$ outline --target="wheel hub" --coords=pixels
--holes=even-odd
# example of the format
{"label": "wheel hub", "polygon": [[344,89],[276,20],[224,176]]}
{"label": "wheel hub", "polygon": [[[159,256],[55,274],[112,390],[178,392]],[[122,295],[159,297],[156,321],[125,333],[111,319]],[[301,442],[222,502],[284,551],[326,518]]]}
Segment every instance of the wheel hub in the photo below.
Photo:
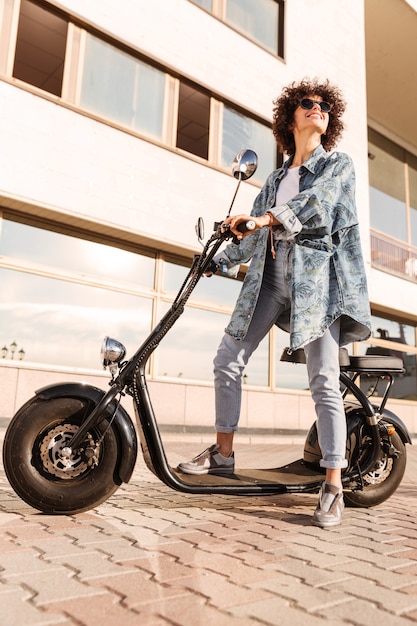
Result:
{"label": "wheel hub", "polygon": [[[45,470],[49,473],[61,479],[72,479],[86,472],[93,464],[97,460],[95,455],[89,459],[83,454],[83,450],[78,449],[68,455],[68,444],[80,427],[73,424],[62,424],[50,430],[46,433],[41,442],[40,449],[40,455]],[[87,434],[87,446],[91,449],[95,449],[94,441],[90,434]]]}

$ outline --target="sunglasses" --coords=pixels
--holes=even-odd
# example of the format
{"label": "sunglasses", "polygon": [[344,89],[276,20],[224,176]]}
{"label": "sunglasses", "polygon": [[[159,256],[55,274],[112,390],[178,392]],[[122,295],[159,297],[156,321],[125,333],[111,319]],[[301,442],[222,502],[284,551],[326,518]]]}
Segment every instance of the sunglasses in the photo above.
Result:
{"label": "sunglasses", "polygon": [[323,101],[318,101],[312,100],[308,98],[305,98],[300,101],[300,107],[306,110],[309,110],[313,109],[314,105],[318,104],[321,110],[321,111],[325,113],[329,113],[331,109],[331,105],[327,102]]}

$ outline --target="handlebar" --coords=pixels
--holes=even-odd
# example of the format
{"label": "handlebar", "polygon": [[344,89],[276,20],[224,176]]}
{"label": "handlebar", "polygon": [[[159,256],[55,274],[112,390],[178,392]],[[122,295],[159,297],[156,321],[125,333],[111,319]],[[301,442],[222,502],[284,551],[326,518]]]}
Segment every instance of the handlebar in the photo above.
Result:
{"label": "handlebar", "polygon": [[[213,229],[216,234],[216,238],[220,237],[224,239],[228,239],[232,238],[233,243],[240,245],[240,240],[236,236],[236,235],[231,232],[229,223],[225,226],[223,222],[215,222]],[[244,233],[249,232],[255,229],[256,225],[254,220],[248,220],[245,222],[241,222],[236,228],[239,232]],[[223,229],[223,232],[220,230]]]}
{"label": "handlebar", "polygon": [[241,222],[236,228],[239,232],[244,233],[249,232],[255,229],[256,225],[254,220],[249,220],[245,222]]}

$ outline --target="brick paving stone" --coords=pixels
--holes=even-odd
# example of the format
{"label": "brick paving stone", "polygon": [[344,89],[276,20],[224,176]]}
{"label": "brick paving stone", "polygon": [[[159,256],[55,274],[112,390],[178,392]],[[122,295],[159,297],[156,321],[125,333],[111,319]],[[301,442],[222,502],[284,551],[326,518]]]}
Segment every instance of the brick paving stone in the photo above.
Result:
{"label": "brick paving stone", "polygon": [[[123,605],[130,609],[140,610],[143,605],[147,605],[162,600],[181,597],[185,595],[189,595],[187,591],[177,585],[178,581],[174,581],[174,585],[165,584],[161,585],[159,581],[154,577],[143,571],[138,570],[134,573],[129,573],[116,576],[110,576],[91,581],[90,586],[98,591],[107,591],[113,595],[117,596],[123,600]],[[198,576],[198,572],[190,574]],[[184,579],[180,581],[183,583]]]}
{"label": "brick paving stone", "polygon": [[0,588],[0,622],[2,626],[59,626],[65,626],[69,623],[65,615],[61,615],[59,610],[55,613],[46,613],[32,605],[30,601],[32,595],[26,590],[17,588],[9,589],[5,591]]}
{"label": "brick paving stone", "polygon": [[314,587],[304,582],[298,581],[291,577],[282,576],[276,579],[271,579],[257,583],[254,587],[261,588],[270,591],[288,601],[292,602],[294,608],[300,608],[310,613],[314,613],[321,609],[345,602],[351,601],[351,597],[340,588],[340,585],[333,590],[330,586],[325,586],[321,588]]}
{"label": "brick paving stone", "polygon": [[196,553],[193,567],[199,567],[201,570],[215,572],[227,576],[230,581],[245,585],[258,580],[267,579],[270,575],[270,571],[264,569],[247,566],[242,560],[226,554],[225,555],[206,553]]}
{"label": "brick paving stone", "polygon": [[316,549],[324,553],[328,553],[333,555],[346,550],[346,544],[349,540],[350,536],[341,541],[339,536],[336,541],[332,538],[334,537],[328,533],[317,535],[318,534],[297,533],[290,538],[291,542],[297,546],[304,546]]}
{"label": "brick paving stone", "polygon": [[[253,626],[257,623],[245,615],[240,616],[228,611],[222,611],[207,604],[204,599],[194,594],[188,594],[188,595],[156,602],[146,607],[141,607],[140,614],[140,619],[149,615],[158,615],[167,619],[169,623],[178,626],[195,626],[197,623],[206,626]],[[142,624],[142,620],[138,623]]]}
{"label": "brick paving stone", "polygon": [[380,584],[361,578],[351,578],[348,580],[338,582],[334,587],[358,598],[374,603],[380,608],[397,615],[401,615],[413,611],[417,611],[417,594],[413,595],[409,594],[389,588],[384,583],[384,577],[381,578]]}
{"label": "brick paving stone", "polygon": [[0,554],[0,566],[4,571],[0,571],[0,578],[9,578],[13,576],[19,575],[23,572],[31,575],[50,570],[51,566],[40,558],[39,552],[29,549],[25,549],[18,552],[11,552],[4,554]]}
{"label": "brick paving stone", "polygon": [[[264,624],[269,624],[273,626],[323,626],[323,617],[301,611],[291,606],[288,602],[281,598],[276,597],[271,599],[241,605],[232,609],[231,612],[235,615],[261,621]],[[329,626],[346,626],[346,621],[336,619],[333,613],[333,606],[332,608],[332,616],[330,621],[328,621]]]}
{"label": "brick paving stone", "polygon": [[[409,554],[407,557],[407,552],[410,549],[397,543],[392,543],[385,541],[380,541],[375,537],[370,537],[367,532],[366,536],[358,536],[345,539],[344,544],[345,544],[343,549],[348,550],[355,548],[369,550],[383,555],[392,556],[398,558],[412,558]],[[416,553],[417,555],[417,548]]]}
{"label": "brick paving stone", "polygon": [[310,585],[318,587],[329,584],[333,581],[342,580],[349,578],[349,573],[348,568],[351,563],[344,563],[340,565],[337,571],[327,569],[323,569],[310,565],[299,559],[296,560],[288,559],[287,560],[278,562],[273,565],[269,564],[265,565],[265,570],[272,570],[282,572]]}
{"label": "brick paving stone", "polygon": [[111,626],[121,625],[126,626],[167,626],[168,622],[155,615],[151,615],[145,616],[135,610],[129,609],[122,603],[120,599],[109,595],[107,595],[94,602],[87,598],[79,598],[66,602],[63,608],[61,603],[49,605],[48,610],[52,611],[56,611],[64,609],[65,613],[71,620],[71,624],[76,624],[80,626],[102,624],[107,624]]}
{"label": "brick paving stone", "polygon": [[12,537],[15,542],[22,545],[26,544],[30,544],[37,539],[43,539],[48,537],[48,529],[45,525],[37,524],[28,524],[17,526],[11,528],[9,527],[7,531],[7,536]]}
{"label": "brick paving stone", "polygon": [[86,596],[92,597],[103,594],[102,590],[79,582],[71,570],[64,568],[58,569],[51,569],[48,571],[36,572],[36,575],[30,574],[23,571],[19,574],[4,577],[6,581],[23,587],[30,590],[33,595],[32,601],[36,606],[48,604],[49,602],[64,601],[74,598]]}
{"label": "brick paving stone", "polygon": [[316,549],[300,545],[286,547],[285,554],[286,559],[292,558],[301,560],[306,563],[321,568],[329,568],[336,567],[341,564],[351,561],[352,559],[350,552],[347,548],[345,551],[337,551],[334,555],[329,552],[323,552],[319,549]]}
{"label": "brick paving stone", "polygon": [[84,554],[68,555],[54,558],[54,564],[58,563],[68,568],[76,574],[77,580],[84,582],[97,578],[108,576],[115,576],[119,574],[123,574],[127,571],[134,572],[135,568],[122,565],[112,562],[107,555],[97,551],[91,551]]}
{"label": "brick paving stone", "polygon": [[65,536],[50,534],[49,538],[40,540],[38,539],[33,542],[32,546],[38,553],[41,560],[54,561],[55,559],[59,560],[66,556],[87,555],[91,550],[91,548],[77,545],[75,541]]}
{"label": "brick paving stone", "polygon": [[417,576],[417,564],[414,560],[413,564],[407,565],[403,567],[399,570],[403,575],[412,576]]}
{"label": "brick paving stone", "polygon": [[415,577],[401,572],[402,571],[396,572],[377,567],[371,563],[367,563],[358,561],[353,561],[341,565],[339,569],[343,571],[378,583],[379,581],[383,580],[385,586],[394,589],[400,589],[415,582]]}
{"label": "brick paving stone", "polygon": [[274,552],[269,553],[258,549],[256,545],[250,545],[247,543],[235,542],[220,540],[220,542],[212,543],[202,542],[192,543],[186,540],[163,545],[157,550],[170,555],[178,559],[181,563],[192,564],[195,562],[196,554],[197,549],[200,553],[219,554],[221,557],[226,551],[229,556],[234,556],[240,560],[246,565],[254,567],[261,567],[267,562],[275,562],[281,558],[285,558],[284,554],[285,548],[284,546]]}
{"label": "brick paving stone", "polygon": [[124,537],[119,538],[100,546],[99,551],[104,554],[107,555],[112,562],[125,564],[132,560],[136,560],[140,558],[144,558],[148,556],[148,551],[138,546],[128,538]]}
{"label": "brick paving stone", "polygon": [[351,559],[356,559],[367,563],[371,563],[378,567],[388,570],[400,569],[415,564],[412,560],[404,558],[403,553],[397,558],[390,555],[381,554],[377,551],[359,547],[351,546],[349,549],[349,554]]}
{"label": "brick paving stone", "polygon": [[13,538],[9,537],[5,536],[7,537],[1,537],[0,540],[0,554],[3,554],[9,552],[16,552],[21,550],[21,546],[15,542]]}
{"label": "brick paving stone", "polygon": [[220,609],[227,609],[238,605],[270,598],[272,594],[264,588],[258,588],[231,582],[221,575],[211,572],[205,572],[191,578],[185,579],[175,585],[179,588],[190,590],[207,599],[209,604]]}
{"label": "brick paving stone", "polygon": [[[153,545],[160,545],[162,541],[170,542],[171,538],[164,538],[161,534],[154,530],[146,527],[145,518],[142,517],[142,521],[136,526],[124,524],[122,521],[114,525],[118,528],[119,534],[123,533],[129,536],[136,543],[138,548],[145,547],[149,547]],[[102,549],[106,550],[104,543]]]}
{"label": "brick paving stone", "polygon": [[108,542],[112,541],[114,539],[110,533],[100,531],[92,526],[93,527],[79,528],[66,531],[66,536],[73,540],[74,540],[75,544],[81,546],[97,546],[97,544],[104,545]]}
{"label": "brick paving stone", "polygon": [[[395,615],[379,609],[378,607],[370,602],[356,600],[349,603],[342,604],[332,607],[331,612],[332,617],[331,622],[333,626],[333,619],[345,620],[359,626],[374,626],[377,624],[381,624],[389,626],[411,626],[412,623],[409,618]],[[327,611],[320,611],[323,617],[328,617]]]}
{"label": "brick paving stone", "polygon": [[[186,541],[179,540],[171,543],[165,543],[161,546],[153,549],[160,554],[171,556],[176,559],[179,563],[188,565],[189,564],[194,564],[197,551],[206,552],[200,543],[196,544],[192,544]],[[229,553],[233,551],[233,546],[223,544],[223,550],[219,549],[215,550],[207,550],[212,553],[215,552],[222,554],[226,548]]]}
{"label": "brick paving stone", "polygon": [[156,581],[160,583],[165,583],[169,581],[185,578],[194,575],[194,570],[199,568],[197,564],[193,564],[193,567],[180,563],[175,559],[163,554],[155,553],[157,554],[151,554],[146,558],[129,562],[130,567],[136,565],[137,569],[147,572],[154,576]]}
{"label": "brick paving stone", "polygon": [[403,546],[397,546],[397,549],[395,551],[388,553],[394,558],[405,559],[413,561],[417,563],[417,548],[410,548],[406,546],[402,545]]}

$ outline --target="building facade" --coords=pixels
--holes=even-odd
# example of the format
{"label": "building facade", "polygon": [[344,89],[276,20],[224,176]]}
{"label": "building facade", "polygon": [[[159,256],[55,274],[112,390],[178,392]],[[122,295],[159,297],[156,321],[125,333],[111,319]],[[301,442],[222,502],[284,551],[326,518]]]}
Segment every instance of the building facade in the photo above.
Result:
{"label": "building facade", "polygon": [[[413,117],[413,55],[417,16],[414,4],[405,0],[319,0],[130,0],[90,2],[83,0],[0,0],[0,272],[2,288],[0,338],[1,417],[9,418],[39,387],[62,380],[83,380],[106,389],[108,375],[102,372],[99,352],[103,336],[110,335],[122,341],[131,355],[170,305],[199,246],[193,225],[201,215],[208,230],[227,213],[237,183],[230,174],[234,154],[249,146],[258,153],[259,165],[255,177],[240,186],[233,212],[247,212],[268,173],[281,163],[271,131],[272,107],[283,86],[306,77],[328,78],[339,85],[347,101],[346,130],[339,148],[353,156],[357,180],[356,196],[373,313],[373,337],[367,342],[349,347],[352,354],[379,353],[401,355],[406,373],[396,382],[391,407],[417,433],[417,131]],[[195,430],[213,427],[212,359],[240,288],[244,267],[238,280],[217,276],[201,281],[179,321],[150,359],[148,376],[153,403],[162,428]],[[304,431],[315,418],[303,366],[290,366],[278,360],[288,338],[275,328],[258,349],[246,371],[241,429],[250,432]],[[394,13],[398,31],[392,33]],[[375,381],[362,381],[370,389]]]}

